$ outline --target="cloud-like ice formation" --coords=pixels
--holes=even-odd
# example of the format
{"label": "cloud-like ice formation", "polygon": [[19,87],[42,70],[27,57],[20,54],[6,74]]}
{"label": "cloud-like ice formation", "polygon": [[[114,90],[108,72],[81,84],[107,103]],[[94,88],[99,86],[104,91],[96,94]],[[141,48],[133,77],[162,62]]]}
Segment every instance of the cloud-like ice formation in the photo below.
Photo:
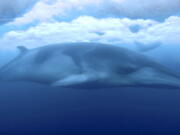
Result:
{"label": "cloud-like ice formation", "polygon": [[17,18],[12,24],[18,24],[18,25],[30,23],[34,21],[38,21],[51,20],[54,18],[52,17],[72,16],[72,14],[76,14],[78,16],[85,15],[89,15],[99,17],[111,17],[109,16],[118,17],[126,17],[135,19],[139,18],[144,19],[151,19],[162,20],[170,16],[180,14],[180,0],[127,0],[39,0],[39,1],[33,8],[33,9],[21,17]]}
{"label": "cloud-like ice formation", "polygon": [[34,4],[35,4],[36,1],[39,1],[37,0],[0,0],[0,24],[3,24],[11,21],[15,18],[22,15],[24,13]]}
{"label": "cloud-like ice formation", "polygon": [[103,10],[105,14],[109,14],[111,15],[124,17],[135,18],[141,18],[146,19],[148,18],[160,20],[168,17],[172,15],[175,15],[180,14],[180,0],[141,0],[114,0],[114,2],[112,1],[104,1],[104,5],[102,5],[102,12]]}
{"label": "cloud-like ice formation", "polygon": [[[153,44],[159,42],[163,44],[180,44],[180,17],[173,16],[168,18],[163,22],[159,22],[152,20],[148,20],[138,19],[134,20],[126,18],[122,19],[116,18],[112,18],[100,19],[92,17],[86,16],[82,16],[70,22],[45,22],[38,25],[30,28],[26,30],[16,31],[11,31],[5,34],[0,40],[1,48],[7,47],[12,48],[19,45],[23,45],[27,46],[31,48],[47,44],[67,42],[83,42],[81,41],[90,42],[99,42],[115,44],[133,44],[137,42],[144,44]],[[139,30],[136,32],[132,31],[131,26],[138,26]]]}

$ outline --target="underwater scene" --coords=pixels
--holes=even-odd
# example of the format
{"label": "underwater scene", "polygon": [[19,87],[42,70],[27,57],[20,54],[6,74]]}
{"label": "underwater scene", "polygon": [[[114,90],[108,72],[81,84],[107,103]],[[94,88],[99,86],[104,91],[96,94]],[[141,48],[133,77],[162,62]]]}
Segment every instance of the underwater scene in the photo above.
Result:
{"label": "underwater scene", "polygon": [[0,135],[180,135],[180,25],[180,0],[110,0],[19,0],[0,0]]}

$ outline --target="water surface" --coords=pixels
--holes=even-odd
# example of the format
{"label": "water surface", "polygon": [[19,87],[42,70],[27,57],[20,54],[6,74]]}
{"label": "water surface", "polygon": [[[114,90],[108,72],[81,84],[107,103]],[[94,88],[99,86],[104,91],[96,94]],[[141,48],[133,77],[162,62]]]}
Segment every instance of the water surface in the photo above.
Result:
{"label": "water surface", "polygon": [[161,88],[146,88],[140,87],[132,88],[119,88],[91,90],[82,89],[84,90],[61,88],[54,88],[37,84],[29,83],[0,83],[0,134],[4,135],[8,134],[13,135],[41,135],[61,135],[96,135],[94,134],[103,135],[144,135],[180,135],[180,89]]}

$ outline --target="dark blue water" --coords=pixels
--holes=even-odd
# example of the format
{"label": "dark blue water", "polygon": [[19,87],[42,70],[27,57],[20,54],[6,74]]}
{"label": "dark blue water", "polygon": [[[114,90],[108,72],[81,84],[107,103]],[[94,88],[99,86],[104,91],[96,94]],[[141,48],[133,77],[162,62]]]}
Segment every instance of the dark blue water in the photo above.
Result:
{"label": "dark blue water", "polygon": [[67,135],[107,135],[176,135],[180,135],[180,89],[174,89],[144,88],[116,88],[110,89],[88,90],[67,89],[55,88],[35,84],[15,83],[4,83],[0,85],[0,135]]}

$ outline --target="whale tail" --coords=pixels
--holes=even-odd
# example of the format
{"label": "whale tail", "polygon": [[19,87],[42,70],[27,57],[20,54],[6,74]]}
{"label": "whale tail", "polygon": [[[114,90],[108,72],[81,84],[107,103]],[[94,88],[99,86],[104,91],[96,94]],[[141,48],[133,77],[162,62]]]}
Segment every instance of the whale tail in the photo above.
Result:
{"label": "whale tail", "polygon": [[[28,52],[28,49],[24,46],[17,46],[17,48],[19,51],[20,52],[19,55],[15,56],[15,58],[14,58],[8,62],[4,65],[0,67],[0,78],[3,78],[2,77],[3,72],[8,66],[8,65],[12,64],[12,63],[21,57]],[[2,79],[0,79],[0,80],[1,80]]]}

